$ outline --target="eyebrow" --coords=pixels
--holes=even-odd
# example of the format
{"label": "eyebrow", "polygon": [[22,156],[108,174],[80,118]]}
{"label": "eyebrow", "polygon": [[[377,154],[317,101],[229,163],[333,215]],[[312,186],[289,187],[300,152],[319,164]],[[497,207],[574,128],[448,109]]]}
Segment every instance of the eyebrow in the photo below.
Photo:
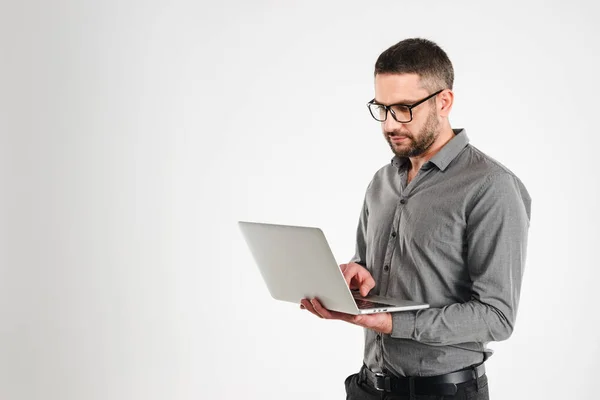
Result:
{"label": "eyebrow", "polygon": [[390,106],[397,105],[404,105],[409,106],[419,101],[417,100],[404,100],[390,104],[385,104],[380,102],[375,99],[373,99],[374,104]]}

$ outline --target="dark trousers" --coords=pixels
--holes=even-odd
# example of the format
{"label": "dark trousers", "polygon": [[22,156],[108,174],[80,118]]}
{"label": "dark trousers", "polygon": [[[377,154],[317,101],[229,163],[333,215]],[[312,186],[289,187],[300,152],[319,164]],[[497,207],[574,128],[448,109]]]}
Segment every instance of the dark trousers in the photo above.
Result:
{"label": "dark trousers", "polygon": [[458,389],[457,393],[453,396],[429,395],[413,395],[412,397],[408,394],[403,395],[390,393],[379,392],[367,382],[360,382],[359,374],[354,374],[345,379],[345,384],[347,396],[346,400],[452,400],[489,400],[489,395],[487,377],[485,374],[476,380],[457,385]]}

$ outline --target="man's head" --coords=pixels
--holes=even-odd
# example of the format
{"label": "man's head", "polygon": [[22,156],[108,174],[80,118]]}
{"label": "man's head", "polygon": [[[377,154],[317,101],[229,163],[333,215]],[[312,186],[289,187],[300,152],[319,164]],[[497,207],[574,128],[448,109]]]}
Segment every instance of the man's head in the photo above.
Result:
{"label": "man's head", "polygon": [[[415,157],[424,154],[444,132],[448,135],[451,130],[448,120],[448,115],[451,109],[453,98],[452,90],[454,77],[452,64],[444,51],[432,41],[417,38],[404,40],[392,46],[381,54],[375,63],[375,98],[370,107],[374,117],[379,120],[383,120],[382,125],[384,135],[394,153],[404,157]],[[414,107],[407,107],[415,104],[420,103]],[[419,103],[422,99],[428,99],[423,102]]]}

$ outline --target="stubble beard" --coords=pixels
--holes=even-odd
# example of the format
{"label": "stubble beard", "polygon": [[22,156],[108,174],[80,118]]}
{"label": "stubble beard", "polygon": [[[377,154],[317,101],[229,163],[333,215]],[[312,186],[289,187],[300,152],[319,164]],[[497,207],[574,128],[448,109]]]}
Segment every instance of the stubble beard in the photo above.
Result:
{"label": "stubble beard", "polygon": [[[411,144],[407,147],[401,148],[395,147],[389,136],[394,132],[386,132],[385,136],[392,151],[396,155],[400,157],[415,157],[423,154],[430,148],[437,138],[439,134],[437,131],[438,129],[439,123],[436,117],[435,109],[432,109],[432,111],[429,115],[425,124],[419,133],[417,140],[412,135],[405,135]],[[400,135],[405,136],[404,134],[397,133]]]}

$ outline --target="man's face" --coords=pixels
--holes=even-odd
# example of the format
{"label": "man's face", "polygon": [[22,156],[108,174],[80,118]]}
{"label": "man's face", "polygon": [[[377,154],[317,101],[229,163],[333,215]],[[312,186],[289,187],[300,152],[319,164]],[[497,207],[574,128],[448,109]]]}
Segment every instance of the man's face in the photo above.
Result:
{"label": "man's face", "polygon": [[[384,136],[388,142],[392,151],[397,155],[403,157],[415,157],[425,153],[438,137],[439,125],[438,113],[433,99],[425,102],[412,109],[413,119],[408,123],[398,123],[388,111],[387,119],[382,124]],[[377,74],[375,78],[375,99],[377,103],[388,105],[400,103],[410,105],[432,94],[420,85],[420,77],[416,74]]]}

